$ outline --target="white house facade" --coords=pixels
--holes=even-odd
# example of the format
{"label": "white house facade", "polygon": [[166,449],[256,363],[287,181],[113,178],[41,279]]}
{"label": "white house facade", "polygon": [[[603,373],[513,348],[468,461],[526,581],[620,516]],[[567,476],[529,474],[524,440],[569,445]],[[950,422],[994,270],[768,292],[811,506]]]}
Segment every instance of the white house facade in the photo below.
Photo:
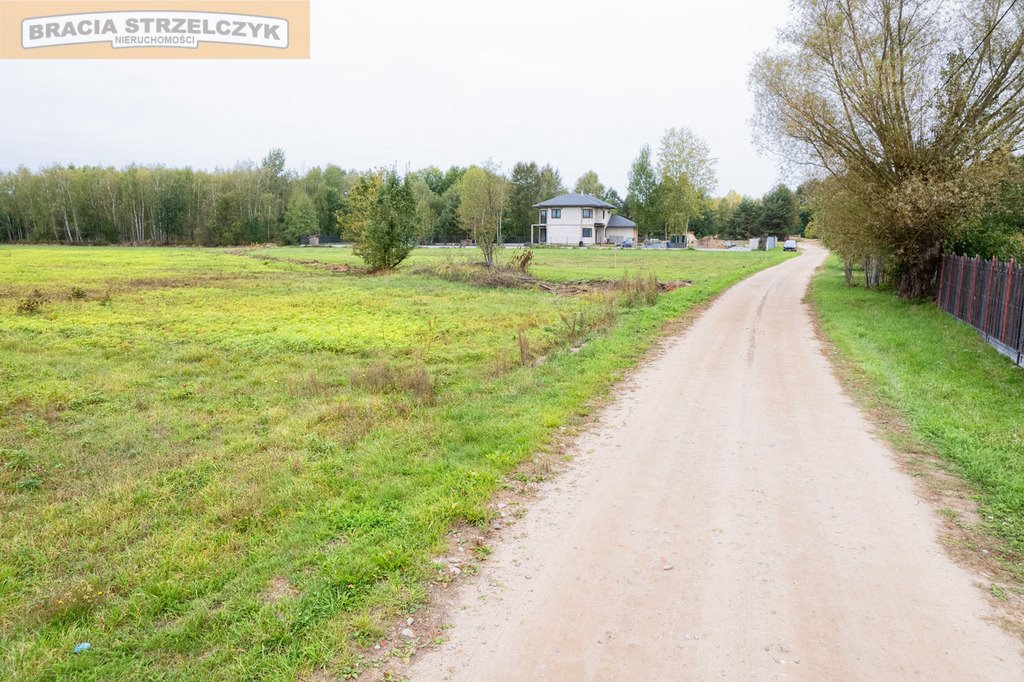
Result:
{"label": "white house facade", "polygon": [[636,224],[620,216],[612,215],[613,206],[593,196],[569,192],[532,206],[539,211],[538,222],[531,226],[531,242],[569,245],[588,244],[619,243],[626,239],[637,240],[638,232]]}

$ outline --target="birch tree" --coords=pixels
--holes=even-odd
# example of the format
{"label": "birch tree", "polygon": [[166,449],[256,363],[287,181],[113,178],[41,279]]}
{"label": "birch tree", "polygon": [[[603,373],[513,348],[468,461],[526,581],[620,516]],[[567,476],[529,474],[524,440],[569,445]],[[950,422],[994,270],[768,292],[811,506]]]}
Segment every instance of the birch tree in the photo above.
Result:
{"label": "birch tree", "polygon": [[489,163],[482,167],[473,166],[464,173],[457,184],[459,199],[458,213],[462,226],[475,241],[483,253],[485,266],[489,267],[493,266],[495,249],[500,246],[501,220],[509,195],[509,183],[498,171],[497,167]]}

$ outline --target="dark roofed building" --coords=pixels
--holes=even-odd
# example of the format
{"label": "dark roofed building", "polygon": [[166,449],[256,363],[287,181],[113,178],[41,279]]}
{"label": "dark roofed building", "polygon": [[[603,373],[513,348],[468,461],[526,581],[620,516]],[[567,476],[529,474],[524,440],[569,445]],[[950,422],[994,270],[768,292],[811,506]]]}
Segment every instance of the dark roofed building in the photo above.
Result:
{"label": "dark roofed building", "polygon": [[638,242],[638,227],[636,223],[622,216],[616,214],[611,216],[608,220],[605,231],[607,241],[617,244],[627,239],[632,240],[634,244]]}
{"label": "dark roofed building", "polygon": [[574,207],[586,207],[593,208],[614,209],[614,206],[591,195],[580,194],[576,193],[564,194],[534,205],[533,208]]}

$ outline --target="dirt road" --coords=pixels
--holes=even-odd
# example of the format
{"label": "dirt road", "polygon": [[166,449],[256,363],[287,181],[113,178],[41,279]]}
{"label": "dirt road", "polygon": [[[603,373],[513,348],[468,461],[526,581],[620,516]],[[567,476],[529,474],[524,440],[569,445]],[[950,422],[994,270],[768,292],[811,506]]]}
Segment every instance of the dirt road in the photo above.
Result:
{"label": "dirt road", "polygon": [[1004,680],[1024,678],[1020,643],[991,622],[993,612],[971,574],[951,561],[939,546],[936,513],[916,496],[912,482],[837,383],[820,348],[802,299],[810,276],[826,255],[814,247],[798,258],[754,276],[726,292],[685,333],[667,343],[663,355],[645,365],[606,413],[610,418],[576,441],[577,461],[547,489],[451,607],[449,641],[413,664],[412,680],[513,680],[771,678]]}

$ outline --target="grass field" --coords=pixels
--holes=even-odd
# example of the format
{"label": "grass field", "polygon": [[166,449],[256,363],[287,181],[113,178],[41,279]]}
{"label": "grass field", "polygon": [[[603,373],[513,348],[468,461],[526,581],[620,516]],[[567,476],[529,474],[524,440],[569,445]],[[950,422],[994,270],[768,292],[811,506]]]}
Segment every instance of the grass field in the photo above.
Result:
{"label": "grass field", "polygon": [[[553,281],[620,278],[624,272],[656,272],[662,280],[689,279],[694,284],[662,294],[654,305],[627,308],[607,296],[561,296],[538,289],[488,289],[413,273],[411,265],[383,276],[335,273],[305,260],[352,260],[348,249],[286,249],[229,253],[219,250],[134,248],[3,247],[0,255],[0,679],[289,679],[325,668],[340,676],[357,671],[361,654],[397,617],[423,603],[426,586],[437,574],[430,561],[453,524],[487,522],[487,501],[518,463],[551,443],[559,427],[588,420],[588,405],[639,359],[664,325],[747,275],[781,261],[787,254],[539,250],[534,274]],[[411,264],[472,254],[417,250]],[[533,353],[547,361],[521,365],[519,332]],[[71,653],[80,641],[92,644],[87,654]]]}
{"label": "grass field", "polygon": [[869,379],[870,395],[903,419],[909,429],[908,437],[948,461],[955,471],[972,483],[980,493],[981,510],[990,530],[1007,542],[1006,567],[1024,578],[1024,446],[1024,372],[985,343],[975,330],[929,303],[911,303],[899,300],[892,293],[844,288],[839,260],[830,257],[825,271],[814,280],[810,294],[818,310],[824,331],[844,356]]}
{"label": "grass field", "polygon": [[[534,251],[535,255],[532,272],[539,279],[556,282],[568,282],[582,280],[612,280],[620,278],[626,272],[647,272],[656,274],[663,281],[683,279],[701,280],[718,276],[724,266],[730,268],[751,261],[741,253],[701,252],[688,250],[594,249],[539,248]],[[327,263],[358,265],[362,262],[347,248],[327,248],[313,249],[298,247],[264,249],[255,253],[299,261],[312,258]],[[422,248],[413,251],[404,268],[441,263],[451,260],[460,261],[480,258],[478,250],[473,248],[457,249]],[[513,254],[517,250],[509,249],[505,254]]]}

